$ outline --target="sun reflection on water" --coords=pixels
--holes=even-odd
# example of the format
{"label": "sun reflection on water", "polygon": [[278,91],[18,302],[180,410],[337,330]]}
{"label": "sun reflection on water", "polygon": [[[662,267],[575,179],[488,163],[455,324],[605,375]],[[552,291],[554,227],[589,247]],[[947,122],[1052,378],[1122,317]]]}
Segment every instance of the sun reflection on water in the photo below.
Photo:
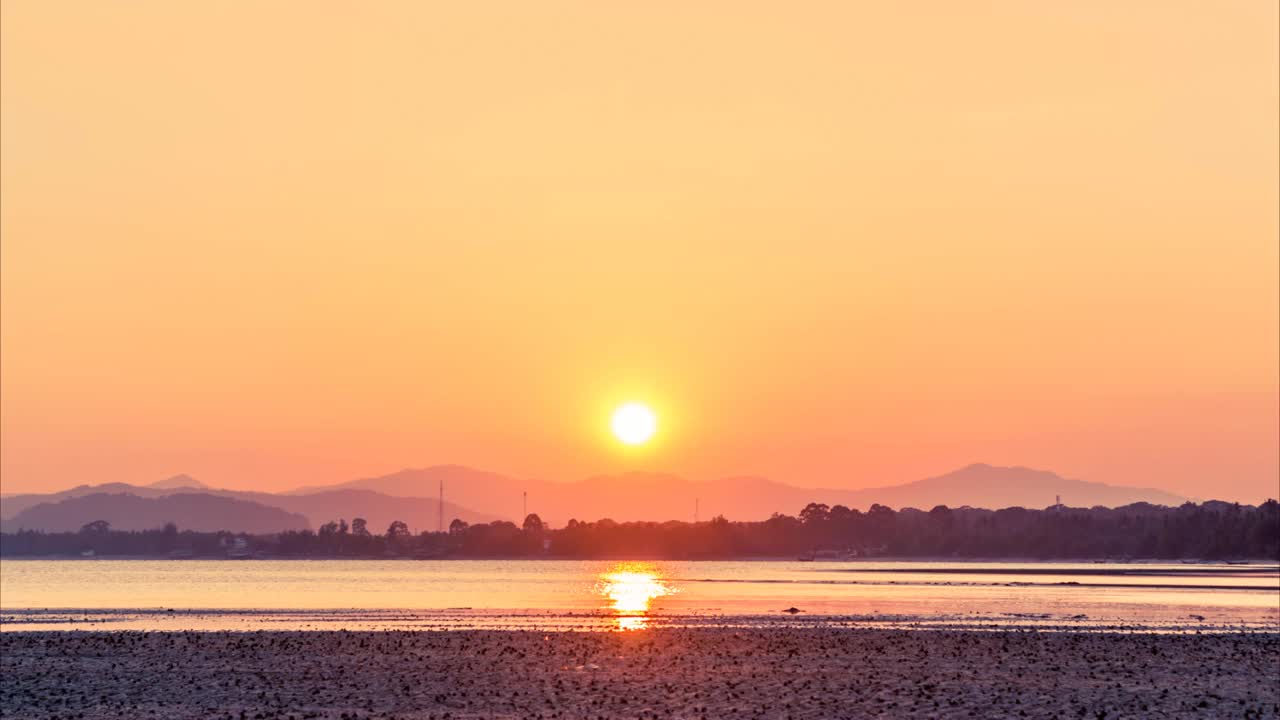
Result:
{"label": "sun reflection on water", "polygon": [[647,615],[654,599],[678,592],[664,579],[654,565],[646,563],[621,563],[600,574],[596,586],[596,592],[609,601],[609,606],[618,616],[619,629],[634,630],[644,629],[649,624]]}

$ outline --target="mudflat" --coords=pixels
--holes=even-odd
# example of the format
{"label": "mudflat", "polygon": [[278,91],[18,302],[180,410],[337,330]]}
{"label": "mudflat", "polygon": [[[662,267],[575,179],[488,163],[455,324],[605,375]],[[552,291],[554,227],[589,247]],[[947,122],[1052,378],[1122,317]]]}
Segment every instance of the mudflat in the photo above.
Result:
{"label": "mudflat", "polygon": [[627,632],[455,631],[128,632],[6,632],[0,635],[0,715],[7,718],[686,718],[1030,717],[1101,718],[1168,716],[1205,717],[1280,717],[1280,632],[1194,634],[857,629],[817,627],[664,628]]}

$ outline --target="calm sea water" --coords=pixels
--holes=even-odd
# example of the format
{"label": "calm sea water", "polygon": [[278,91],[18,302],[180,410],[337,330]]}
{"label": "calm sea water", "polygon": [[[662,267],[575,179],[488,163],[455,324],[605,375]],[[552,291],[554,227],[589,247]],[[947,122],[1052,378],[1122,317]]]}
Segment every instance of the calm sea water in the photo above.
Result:
{"label": "calm sea water", "polygon": [[712,562],[305,560],[5,560],[0,565],[0,617],[4,629],[79,628],[109,622],[115,627],[429,627],[614,625],[633,628],[673,622],[717,622],[747,618],[810,621],[815,617],[896,623],[1116,624],[1141,626],[1224,625],[1280,629],[1280,566],[1244,565],[900,562]]}

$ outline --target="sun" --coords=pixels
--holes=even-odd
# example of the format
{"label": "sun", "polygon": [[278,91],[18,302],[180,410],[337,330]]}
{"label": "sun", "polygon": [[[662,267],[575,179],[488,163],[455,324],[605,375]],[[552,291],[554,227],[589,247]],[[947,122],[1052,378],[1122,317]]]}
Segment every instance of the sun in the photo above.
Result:
{"label": "sun", "polygon": [[613,413],[611,425],[614,435],[622,442],[629,445],[640,445],[645,443],[655,434],[657,427],[657,419],[655,413],[644,404],[631,402],[621,406]]}

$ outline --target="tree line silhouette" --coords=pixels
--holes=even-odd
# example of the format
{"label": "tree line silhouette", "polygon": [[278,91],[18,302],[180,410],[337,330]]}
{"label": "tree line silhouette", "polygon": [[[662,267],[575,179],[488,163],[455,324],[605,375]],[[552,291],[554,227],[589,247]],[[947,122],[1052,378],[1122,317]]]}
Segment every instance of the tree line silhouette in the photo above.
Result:
{"label": "tree line silhouette", "polygon": [[262,535],[181,531],[171,523],[157,530],[116,531],[103,520],[87,524],[78,532],[51,533],[27,531],[0,534],[0,556],[111,556],[184,557],[384,558],[508,557],[698,559],[758,557],[841,558],[870,557],[1040,558],[1045,559],[1107,558],[1196,559],[1266,558],[1280,560],[1280,503],[1270,500],[1257,507],[1214,501],[1170,508],[1141,503],[1115,508],[984,509],[936,507],[928,511],[873,506],[867,511],[811,502],[795,516],[776,514],[766,521],[736,522],[720,517],[697,523],[676,521],[660,522],[569,521],[565,527],[552,529],[531,513],[521,526],[505,521],[471,525],[455,518],[446,532],[413,532],[400,520],[379,533],[360,518],[327,522],[318,529]]}

